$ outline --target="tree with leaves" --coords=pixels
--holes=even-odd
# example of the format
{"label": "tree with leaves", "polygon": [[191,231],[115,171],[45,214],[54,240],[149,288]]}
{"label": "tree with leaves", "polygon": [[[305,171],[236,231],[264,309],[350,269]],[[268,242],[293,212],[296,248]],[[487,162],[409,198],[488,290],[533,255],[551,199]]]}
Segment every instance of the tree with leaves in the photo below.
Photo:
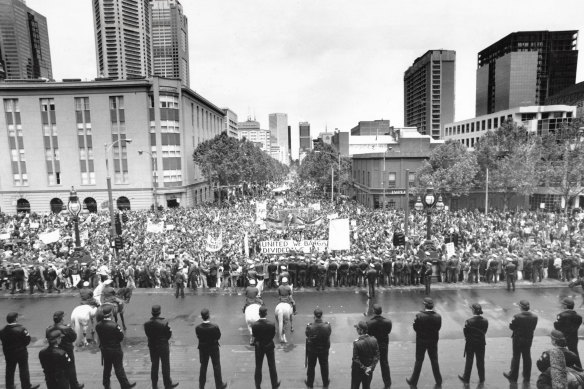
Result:
{"label": "tree with leaves", "polygon": [[[331,181],[331,175],[334,175],[335,185],[340,185],[341,188],[349,183],[351,172],[352,162],[350,158],[340,156],[334,147],[325,143],[320,143],[310,152],[306,156],[302,161],[298,169],[298,174],[301,179],[313,182],[316,184],[325,192],[330,185]],[[339,165],[339,157],[340,159],[340,168]]]}
{"label": "tree with leaves", "polygon": [[551,194],[560,195],[563,201],[565,212],[568,212],[569,206],[574,199],[584,192],[584,119],[574,119],[573,121],[564,123],[557,131],[551,131],[542,137],[542,154],[539,166],[540,177],[540,182],[547,186]]}

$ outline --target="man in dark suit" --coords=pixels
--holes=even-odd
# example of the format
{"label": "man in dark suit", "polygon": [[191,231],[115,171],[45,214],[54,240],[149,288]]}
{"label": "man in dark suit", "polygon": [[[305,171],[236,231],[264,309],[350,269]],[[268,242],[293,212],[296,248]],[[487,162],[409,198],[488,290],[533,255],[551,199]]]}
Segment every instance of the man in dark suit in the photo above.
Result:
{"label": "man in dark suit", "polygon": [[152,386],[154,389],[158,388],[158,379],[159,365],[162,364],[162,371],[163,381],[165,389],[169,389],[178,386],[178,383],[173,383],[170,376],[169,341],[172,335],[172,331],[167,320],[161,317],[161,305],[153,305],[151,310],[152,316],[144,325],[144,329],[148,340],[148,345],[150,353],[151,363],[151,376]]}
{"label": "man in dark suit", "polygon": [[389,339],[388,335],[392,332],[392,321],[382,316],[381,317],[382,307],[378,304],[373,304],[373,310],[374,316],[367,322],[368,328],[368,334],[375,337],[378,343],[380,358],[379,363],[384,384],[386,389],[390,388],[392,383],[388,361],[388,345]]}
{"label": "man in dark suit", "polygon": [[263,305],[259,310],[260,319],[252,325],[252,332],[255,342],[255,373],[254,377],[256,389],[260,389],[262,380],[262,368],[264,356],[266,356],[269,368],[272,389],[277,389],[280,385],[278,378],[276,368],[274,351],[275,347],[273,340],[276,333],[275,324],[266,319],[267,313],[267,308]]}
{"label": "man in dark suit", "polygon": [[480,383],[485,382],[485,369],[484,365],[485,349],[486,342],[485,338],[488,327],[488,320],[482,317],[483,312],[480,304],[476,303],[471,306],[473,317],[469,318],[465,323],[464,334],[466,342],[465,347],[465,353],[466,361],[463,375],[458,376],[463,383],[469,383],[474,356],[476,355],[476,364]]}
{"label": "man in dark suit", "polygon": [[413,328],[416,333],[416,358],[413,372],[410,378],[406,378],[406,382],[411,386],[416,387],[418,381],[426,351],[427,351],[430,360],[435,381],[439,387],[442,383],[442,377],[440,371],[438,360],[438,349],[439,331],[441,327],[441,316],[433,310],[434,304],[431,298],[426,297],[423,301],[425,309],[417,314],[413,324]]}
{"label": "man in dark suit", "polygon": [[319,362],[324,389],[329,387],[329,371],[328,360],[330,345],[330,336],[332,331],[329,323],[322,320],[323,311],[319,308],[314,309],[314,322],[307,324],[305,333],[306,337],[306,350],[307,378],[304,382],[308,388],[312,388],[314,383],[316,362]]}
{"label": "man in dark suit", "polygon": [[583,319],[581,315],[574,311],[574,300],[567,297],[561,302],[564,309],[561,313],[557,315],[557,319],[554,324],[554,328],[562,332],[566,340],[567,346],[569,350],[576,354],[578,361],[578,365],[581,366],[578,350],[578,330],[582,323]]}
{"label": "man in dark suit", "polygon": [[512,383],[517,382],[519,371],[520,356],[523,358],[523,375],[524,381],[530,381],[532,362],[530,353],[534,332],[537,325],[538,319],[537,315],[529,311],[530,307],[529,301],[524,300],[520,300],[519,305],[521,312],[515,315],[509,326],[513,332],[512,336],[513,344],[513,354],[511,364],[511,370],[502,374]]}
{"label": "man in dark suit", "polygon": [[136,386],[136,383],[130,383],[127,378],[123,365],[123,353],[121,343],[124,338],[124,334],[121,328],[116,323],[112,321],[112,309],[111,305],[105,305],[102,310],[104,317],[96,326],[96,331],[99,337],[103,364],[103,385],[105,389],[111,389],[110,381],[112,366],[113,366],[116,376],[120,384],[122,389],[127,389]]}
{"label": "man in dark suit", "polygon": [[210,311],[205,307],[201,312],[201,317],[203,322],[196,327],[196,334],[199,341],[198,349],[199,349],[200,360],[199,389],[204,389],[206,381],[206,377],[208,364],[210,358],[213,366],[216,389],[226,389],[228,384],[223,382],[222,377],[220,359],[219,340],[221,337],[221,333],[219,328],[216,324],[210,323]]}
{"label": "man in dark suit", "polygon": [[379,360],[379,349],[377,341],[373,336],[368,335],[368,324],[364,321],[360,321],[355,327],[359,336],[353,343],[353,351],[351,371],[351,389],[359,389],[360,385],[364,389],[370,389],[370,385],[375,367]]}
{"label": "man in dark suit", "polygon": [[31,386],[30,379],[28,361],[28,352],[27,347],[31,340],[29,333],[21,324],[17,323],[18,313],[11,312],[6,315],[7,324],[0,332],[0,337],[6,362],[6,370],[5,383],[7,389],[15,389],[14,378],[17,364],[19,369],[21,385],[23,389],[37,389],[40,385]]}
{"label": "man in dark suit", "polygon": [[54,324],[48,327],[46,331],[47,340],[52,331],[57,330],[61,331],[62,335],[58,345],[59,348],[65,351],[70,361],[67,365],[67,372],[71,389],[81,389],[85,386],[79,383],[77,379],[76,368],[74,354],[74,348],[73,344],[78,336],[70,325],[64,324],[64,311],[58,311],[53,314]]}

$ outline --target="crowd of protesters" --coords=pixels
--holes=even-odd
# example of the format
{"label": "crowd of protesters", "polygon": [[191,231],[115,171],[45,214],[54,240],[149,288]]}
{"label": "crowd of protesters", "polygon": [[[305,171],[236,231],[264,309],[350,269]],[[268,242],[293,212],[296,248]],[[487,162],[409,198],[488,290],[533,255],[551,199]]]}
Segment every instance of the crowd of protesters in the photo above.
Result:
{"label": "crowd of protesters", "polygon": [[[331,202],[309,190],[297,190],[293,188],[281,195],[271,193],[253,196],[235,196],[219,204],[202,204],[194,207],[144,211],[124,211],[122,230],[123,249],[114,252],[109,243],[110,221],[108,213],[86,214],[81,217],[82,250],[75,250],[73,220],[67,213],[0,215],[0,287],[16,292],[50,292],[81,286],[85,281],[93,288],[106,277],[112,279],[115,287],[163,288],[172,287],[179,271],[188,288],[232,288],[245,287],[249,278],[265,279],[267,287],[275,287],[283,273],[295,287],[358,287],[373,282],[382,287],[416,285],[424,282],[424,277],[434,273],[440,282],[480,282],[495,283],[506,279],[539,282],[549,277],[569,281],[584,275],[584,222],[579,214],[536,213],[519,210],[512,212],[493,211],[486,215],[475,210],[444,211],[433,216],[430,246],[426,240],[426,215],[414,212],[410,213],[406,227],[403,211],[369,209],[347,198]],[[259,242],[267,240],[328,240],[328,217],[351,219],[350,251],[291,252],[275,255],[263,253]],[[280,220],[282,210],[310,209],[309,220]],[[256,208],[258,202],[267,202],[267,222],[257,221]],[[41,234],[55,230],[60,232],[58,241],[46,244],[40,239]],[[221,248],[213,253],[206,249],[209,237],[220,241]],[[163,230],[149,233],[148,226],[163,224]]]}

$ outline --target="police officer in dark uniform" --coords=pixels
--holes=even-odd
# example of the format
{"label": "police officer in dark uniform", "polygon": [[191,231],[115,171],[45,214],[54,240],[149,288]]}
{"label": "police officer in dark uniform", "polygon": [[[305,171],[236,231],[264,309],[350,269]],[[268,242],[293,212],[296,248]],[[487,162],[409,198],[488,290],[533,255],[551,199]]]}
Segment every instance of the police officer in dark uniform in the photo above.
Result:
{"label": "police officer in dark uniform", "polygon": [[148,345],[150,353],[151,363],[151,379],[153,389],[158,388],[158,376],[159,366],[161,363],[164,388],[169,389],[178,386],[178,383],[173,383],[170,375],[169,344],[169,340],[172,336],[172,331],[167,320],[160,317],[161,311],[160,305],[153,305],[151,310],[152,316],[144,325],[145,333],[148,339]]}
{"label": "police officer in dark uniform", "polygon": [[563,311],[557,315],[557,319],[554,325],[555,329],[562,332],[566,340],[567,346],[569,350],[576,354],[578,361],[578,365],[581,366],[581,363],[578,351],[578,330],[582,323],[583,319],[574,309],[574,300],[567,297],[562,301]]}
{"label": "police officer in dark uniform", "polygon": [[330,345],[330,336],[332,331],[329,323],[322,320],[323,310],[317,307],[314,311],[314,322],[307,324],[305,332],[306,338],[306,354],[307,376],[305,383],[308,388],[312,388],[314,383],[316,362],[319,362],[324,389],[328,387],[330,382],[329,377],[329,371],[328,360]]}
{"label": "police officer in dark uniform", "polygon": [[438,349],[439,331],[441,327],[441,317],[438,313],[434,311],[434,304],[431,298],[426,297],[423,301],[425,309],[417,314],[413,324],[413,328],[416,333],[416,355],[414,369],[410,378],[406,378],[406,382],[411,386],[416,386],[418,381],[421,370],[424,357],[427,350],[435,380],[437,386],[442,385],[442,377],[440,371],[438,360]]}
{"label": "police officer in dark uniform", "polygon": [[12,286],[10,294],[15,294],[16,289],[18,289],[20,293],[24,292],[24,283],[25,275],[24,271],[20,265],[20,264],[16,263],[13,270],[12,271]]}
{"label": "police officer in dark uniform", "polygon": [[205,308],[201,310],[201,317],[203,322],[196,327],[196,334],[199,341],[199,347],[198,345],[201,367],[199,377],[199,389],[204,389],[206,380],[207,369],[209,360],[210,358],[213,366],[216,389],[226,389],[228,384],[223,382],[222,377],[220,359],[219,340],[221,337],[221,332],[219,328],[216,324],[210,322],[210,314],[209,309]]}
{"label": "police officer in dark uniform", "polygon": [[32,294],[34,293],[34,288],[37,287],[40,292],[44,292],[44,290],[41,273],[37,266],[37,268],[30,264],[29,268],[30,270],[28,279],[29,289],[29,293]]}
{"label": "police officer in dark uniform", "polygon": [[368,330],[368,334],[376,338],[379,349],[379,362],[382,376],[384,383],[385,389],[389,389],[392,384],[390,372],[390,368],[388,362],[388,349],[389,335],[392,330],[392,321],[382,316],[382,307],[378,304],[373,304],[373,310],[374,316],[367,322]]}
{"label": "police officer in dark uniform", "polygon": [[122,389],[127,389],[136,386],[136,383],[130,383],[127,378],[123,365],[123,353],[121,343],[124,338],[124,334],[119,325],[112,321],[112,307],[106,304],[103,308],[104,319],[96,325],[96,331],[100,340],[100,346],[104,368],[103,373],[103,384],[105,389],[111,389],[110,382],[111,370],[113,366],[117,378],[120,384]]}
{"label": "police officer in dark uniform", "polygon": [[260,389],[262,380],[262,368],[264,356],[266,357],[268,364],[272,389],[276,389],[280,387],[280,383],[278,379],[274,354],[275,346],[273,339],[276,333],[275,324],[266,319],[267,313],[267,308],[263,305],[259,310],[260,319],[252,325],[252,334],[255,341],[255,369],[254,378],[256,389]]}
{"label": "police officer in dark uniform", "polygon": [[70,389],[70,377],[69,373],[70,369],[71,361],[70,357],[66,351],[58,346],[63,336],[62,330],[54,329],[47,332],[47,339],[49,343],[48,347],[42,349],[39,353],[39,359],[45,375],[45,381],[48,389]]}
{"label": "police officer in dark uniform", "polygon": [[349,282],[349,286],[356,286],[357,284],[357,274],[359,270],[359,268],[355,258],[353,258],[350,263],[349,265],[348,274]]}
{"label": "police officer in dark uniform", "polygon": [[80,290],[79,292],[81,300],[81,305],[89,305],[94,307],[98,307],[99,306],[98,302],[94,299],[93,292],[89,287],[89,282],[87,281],[83,281],[83,286]]}
{"label": "police officer in dark uniform", "polygon": [[375,367],[379,360],[379,350],[378,343],[375,337],[368,335],[368,324],[364,321],[360,321],[355,327],[359,336],[353,343],[353,354],[351,370],[351,389],[358,389],[362,385],[362,389],[369,389]]}
{"label": "police officer in dark uniform", "polygon": [[485,369],[484,365],[485,349],[486,342],[485,339],[488,328],[488,320],[482,317],[483,312],[480,304],[476,303],[471,306],[473,317],[469,318],[465,323],[465,326],[463,330],[466,341],[464,351],[466,359],[464,372],[462,376],[460,375],[457,377],[464,383],[469,383],[474,356],[476,355],[476,364],[480,383],[485,382]]}
{"label": "police officer in dark uniform", "polygon": [[298,266],[298,288],[304,288],[306,284],[306,280],[308,265],[304,256],[300,256],[302,257],[299,257]]}
{"label": "police officer in dark uniform", "polygon": [[331,258],[328,268],[328,273],[327,278],[329,282],[329,286],[332,287],[338,286],[337,276],[338,266],[339,266],[337,260],[336,262],[336,258]]}
{"label": "police officer in dark uniform", "polygon": [[290,256],[288,259],[288,269],[290,284],[298,286],[297,285],[297,269],[298,267],[295,256]]}
{"label": "police officer in dark uniform", "polygon": [[517,268],[515,264],[510,260],[509,259],[505,267],[506,276],[507,288],[508,291],[512,289],[514,291],[515,291],[516,269]]}
{"label": "police officer in dark uniform", "polygon": [[515,315],[509,327],[513,332],[512,336],[513,342],[513,354],[511,364],[511,368],[508,373],[504,372],[503,374],[512,384],[518,381],[520,357],[523,356],[523,375],[524,381],[530,381],[532,362],[530,353],[534,332],[537,325],[538,319],[537,315],[529,311],[530,307],[529,301],[524,300],[520,300],[519,305],[521,312]]}
{"label": "police officer in dark uniform", "polygon": [[319,263],[317,271],[317,279],[316,290],[325,290],[327,274],[327,270],[325,266],[325,263],[322,259]]}
{"label": "police officer in dark uniform", "polygon": [[179,268],[175,275],[174,274],[175,294],[175,298],[178,298],[180,293],[181,298],[185,298],[184,289],[185,291],[186,278],[185,274],[181,271],[183,270]]}
{"label": "police officer in dark uniform", "polygon": [[67,367],[67,375],[69,382],[69,387],[72,389],[81,389],[85,386],[79,383],[77,379],[74,352],[74,343],[77,337],[77,335],[73,329],[73,328],[63,323],[64,317],[64,311],[58,311],[54,313],[53,318],[54,324],[50,326],[46,329],[46,336],[48,340],[50,334],[55,330],[61,331],[62,335],[59,342],[59,347],[66,352],[70,361]]}
{"label": "police officer in dark uniform", "polygon": [[392,284],[392,268],[393,263],[391,257],[388,255],[386,255],[383,260],[382,264],[383,278],[384,282],[383,283],[384,286],[391,286]]}
{"label": "police officer in dark uniform", "polygon": [[375,287],[378,276],[378,272],[375,268],[373,263],[371,263],[366,273],[366,276],[368,284],[368,297],[371,298],[375,297]]}
{"label": "police officer in dark uniform", "polygon": [[339,280],[338,285],[342,287],[347,287],[348,285],[349,263],[346,259],[347,258],[343,258],[340,263],[339,266],[338,270],[339,276]]}
{"label": "police officer in dark uniform", "polygon": [[15,389],[14,378],[16,367],[18,364],[21,384],[22,389],[37,389],[40,385],[31,386],[28,362],[28,355],[27,346],[30,342],[31,338],[27,330],[21,324],[17,323],[18,313],[14,312],[9,312],[6,318],[8,324],[0,331],[0,339],[2,343],[6,364],[6,374],[5,381],[7,389]]}

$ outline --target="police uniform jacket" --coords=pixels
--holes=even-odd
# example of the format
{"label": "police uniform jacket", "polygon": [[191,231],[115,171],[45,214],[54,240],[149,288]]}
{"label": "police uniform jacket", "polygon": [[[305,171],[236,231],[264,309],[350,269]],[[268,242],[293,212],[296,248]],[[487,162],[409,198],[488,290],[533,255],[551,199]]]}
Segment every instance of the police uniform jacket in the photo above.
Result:
{"label": "police uniform jacket", "polygon": [[248,300],[256,300],[254,299],[258,296],[259,292],[258,288],[254,286],[250,286],[246,287],[245,295]]}
{"label": "police uniform jacket", "polygon": [[73,328],[68,325],[62,323],[58,323],[50,326],[46,329],[46,337],[49,337],[50,332],[57,329],[61,331],[62,335],[61,341],[59,347],[72,354],[74,348],[73,344],[77,338],[77,335]]}
{"label": "police uniform jacket", "polygon": [[203,322],[196,327],[196,334],[199,340],[198,350],[199,349],[207,350],[217,348],[219,347],[219,341],[221,337],[221,331],[217,325],[209,322]]}
{"label": "police uniform jacket", "polygon": [[307,339],[307,352],[316,353],[328,353],[330,346],[330,336],[332,331],[329,323],[322,320],[322,318],[318,318],[312,323],[308,323],[305,332]]}
{"label": "police uniform jacket", "polygon": [[485,337],[488,329],[488,320],[480,315],[475,315],[467,320],[466,320],[464,329],[463,330],[466,341],[466,347],[477,348],[483,348],[486,343]]}
{"label": "police uniform jacket", "polygon": [[529,311],[523,311],[515,315],[509,326],[509,327],[513,332],[512,337],[515,341],[519,341],[530,345],[533,339],[533,335],[538,321],[538,316]]}
{"label": "police uniform jacket", "polygon": [[417,314],[413,324],[413,328],[416,333],[416,342],[430,344],[438,342],[439,338],[439,331],[441,327],[441,316],[436,312],[432,310],[426,310],[420,312]]}
{"label": "police uniform jacket", "polygon": [[581,315],[580,315],[572,309],[566,309],[557,316],[557,320],[554,324],[554,328],[562,332],[566,338],[567,342],[573,341],[577,341],[578,337],[578,330],[583,320]]}
{"label": "police uniform jacket", "polygon": [[288,285],[280,285],[278,288],[278,295],[281,297],[287,297],[292,295],[292,291],[290,286]]}
{"label": "police uniform jacket", "polygon": [[93,299],[93,291],[85,287],[80,290],[80,296],[82,301],[89,301]]}
{"label": "police uniform jacket", "polygon": [[5,326],[0,332],[0,339],[2,343],[4,355],[7,357],[18,357],[23,355],[27,355],[27,347],[31,340],[31,338],[27,330],[20,324],[16,323],[12,323]]}
{"label": "police uniform jacket", "polygon": [[362,369],[369,367],[373,370],[378,362],[380,357],[378,343],[375,337],[366,334],[358,336],[360,337],[353,342],[353,359],[352,357],[353,366]]}
{"label": "police uniform jacket", "polygon": [[148,339],[148,347],[157,349],[164,348],[168,348],[169,340],[172,335],[172,331],[167,320],[161,317],[151,317],[150,320],[145,323],[144,326],[145,333]]}
{"label": "police uniform jacket", "polygon": [[266,319],[260,319],[252,324],[252,334],[255,340],[255,344],[256,348],[259,347],[263,350],[275,349],[273,339],[276,333],[275,324],[271,322]]}
{"label": "police uniform jacket", "polygon": [[25,274],[23,269],[21,268],[17,268],[13,270],[12,275],[13,279],[17,281],[23,281],[25,277]]}
{"label": "police uniform jacket", "polygon": [[66,351],[56,346],[50,346],[39,351],[39,359],[47,381],[53,381],[52,379],[64,378],[66,372],[71,362],[70,358]]}
{"label": "police uniform jacket", "polygon": [[389,335],[392,330],[392,321],[380,315],[375,315],[367,322],[368,328],[368,334],[375,337],[377,340],[379,345],[383,345],[387,346],[389,341]]}
{"label": "police uniform jacket", "polygon": [[121,343],[124,338],[123,330],[115,322],[108,318],[104,318],[104,319],[96,325],[96,331],[100,339],[100,347],[102,350],[115,351],[121,351]]}

